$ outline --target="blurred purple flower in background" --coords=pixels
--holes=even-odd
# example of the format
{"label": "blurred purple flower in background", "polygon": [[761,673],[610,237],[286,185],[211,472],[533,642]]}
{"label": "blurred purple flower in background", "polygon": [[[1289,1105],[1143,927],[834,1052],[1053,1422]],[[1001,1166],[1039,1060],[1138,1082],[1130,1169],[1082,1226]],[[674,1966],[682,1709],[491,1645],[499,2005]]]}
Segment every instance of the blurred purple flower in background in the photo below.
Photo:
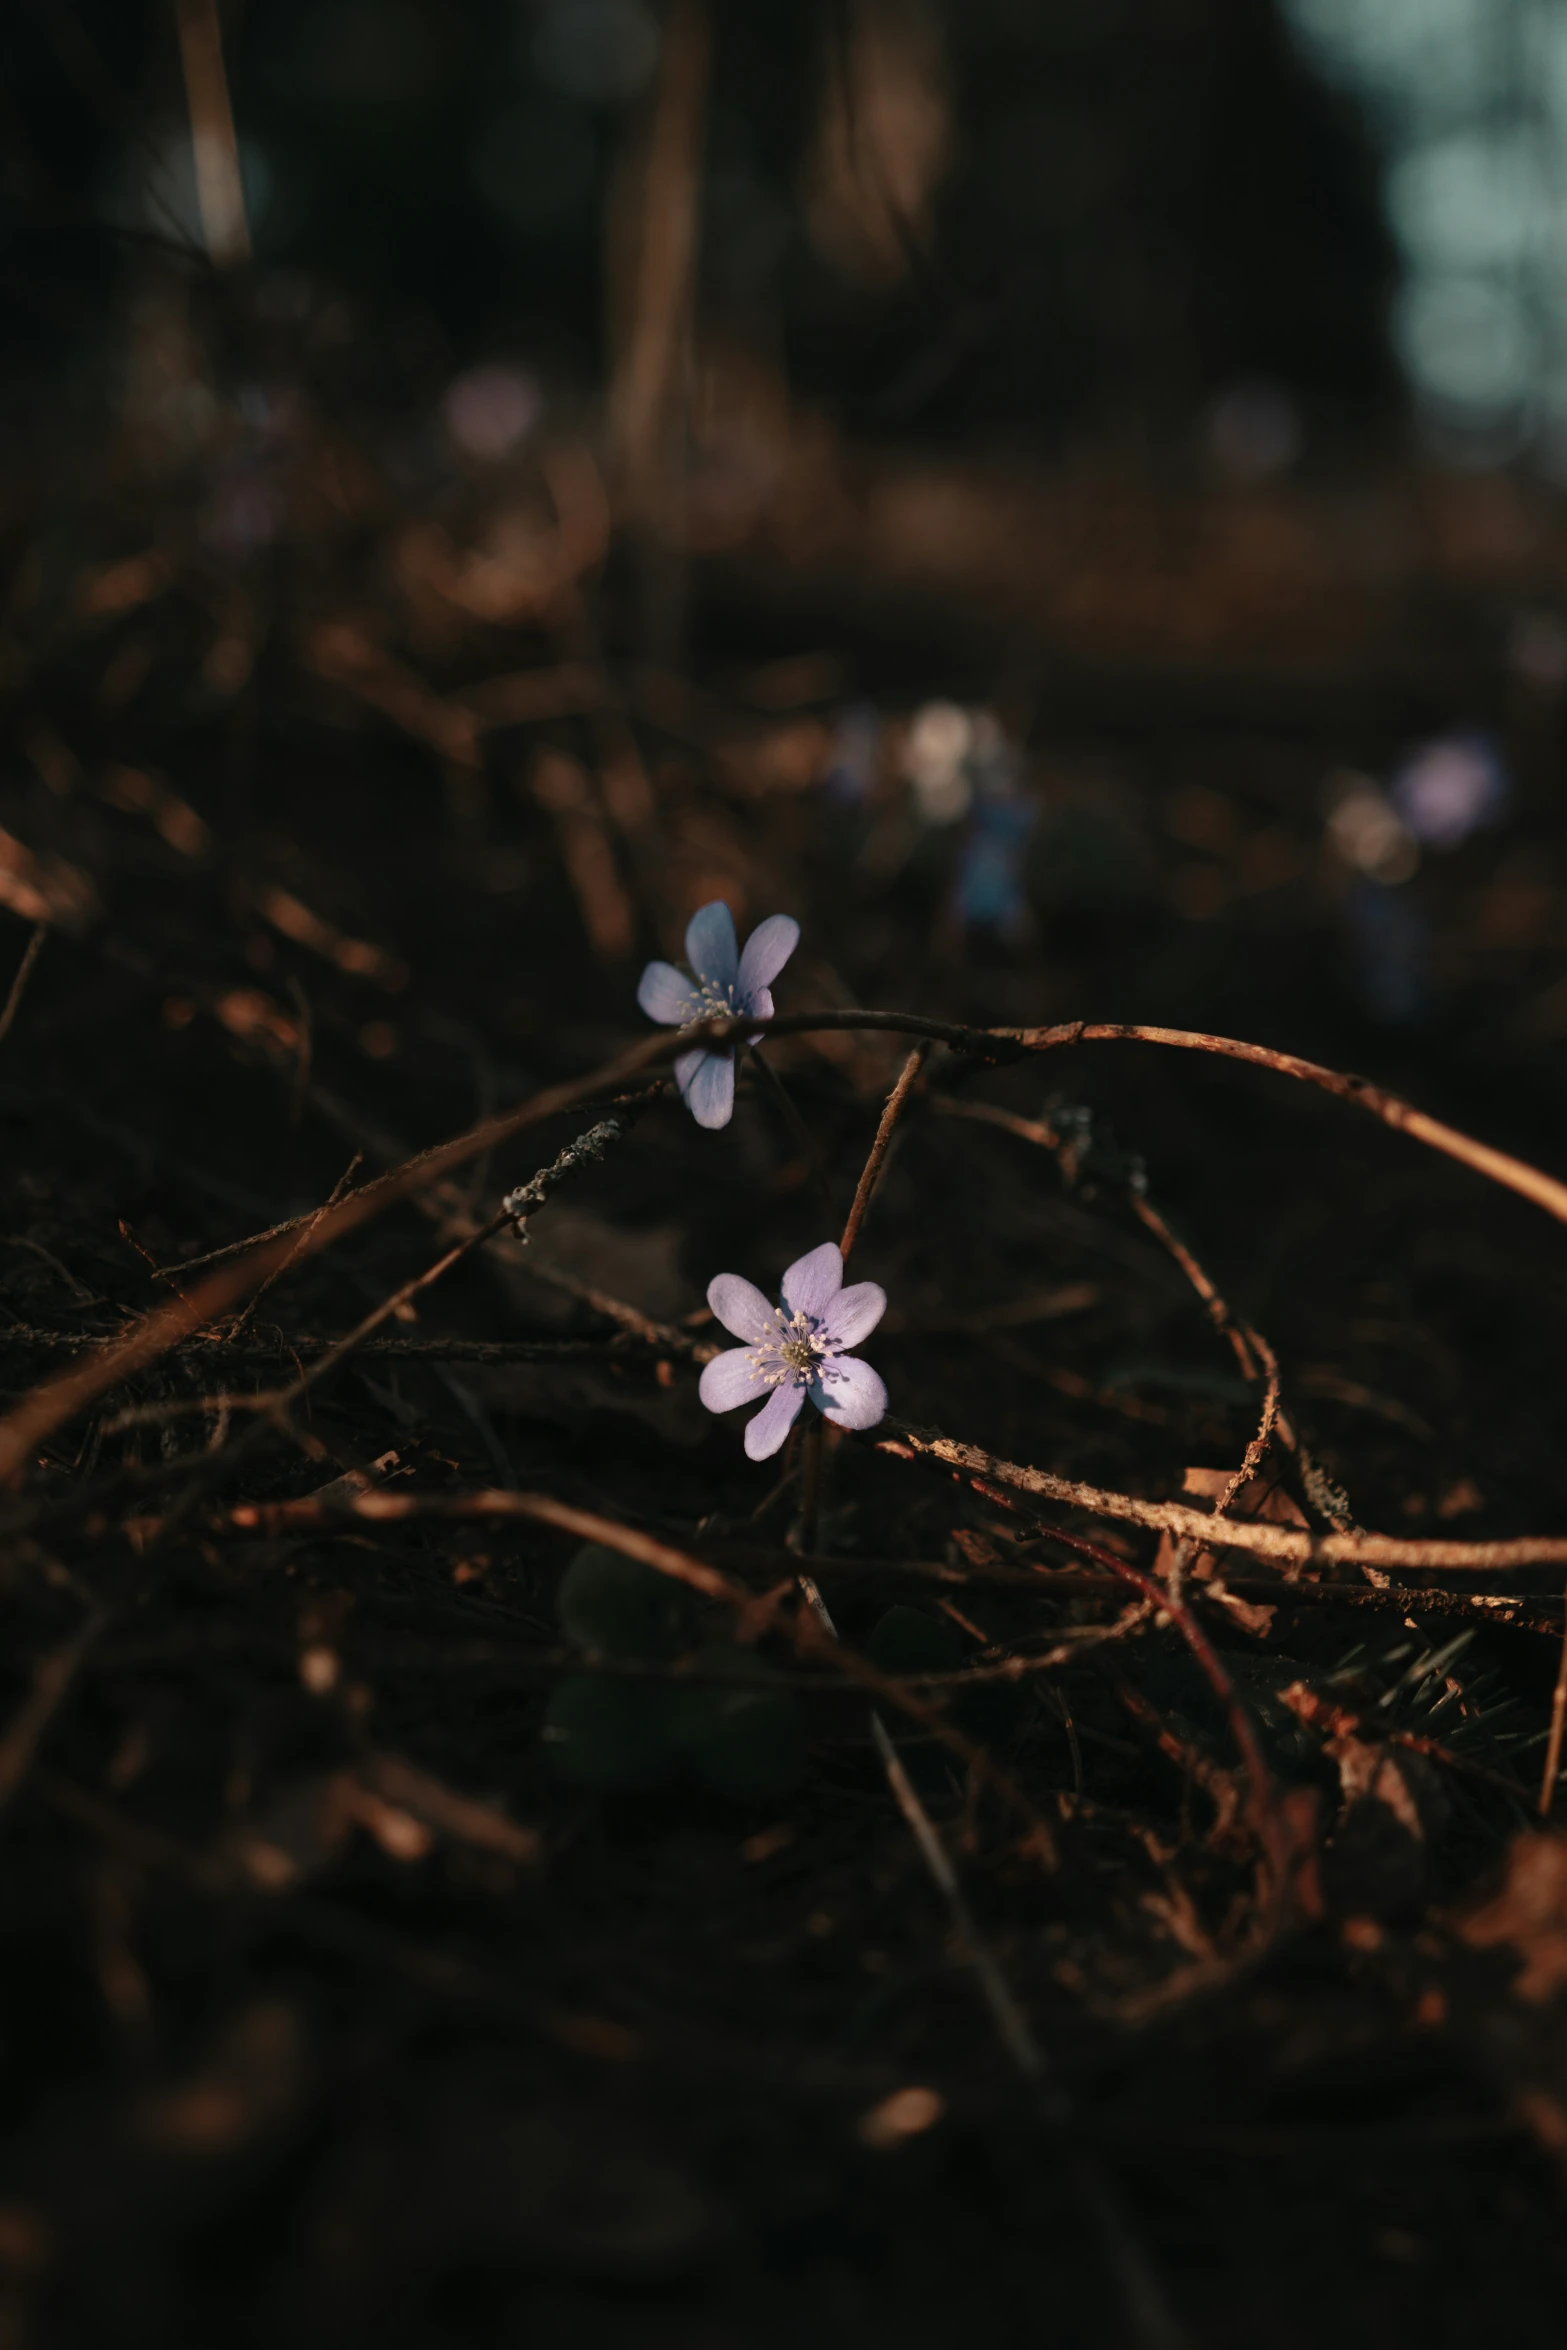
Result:
{"label": "blurred purple flower in background", "polygon": [[1416,841],[1440,851],[1456,848],[1476,830],[1500,820],[1510,798],[1511,782],[1495,739],[1480,731],[1462,731],[1433,739],[1417,748],[1395,775],[1388,794],[1398,815]]}
{"label": "blurred purple flower in background", "polygon": [[702,1403],[715,1414],[736,1409],[765,1395],[767,1400],[745,1429],[745,1449],[751,1460],[764,1460],[782,1447],[808,1395],[827,1419],[847,1429],[869,1429],[885,1416],[888,1398],[881,1378],[867,1363],[843,1351],[869,1336],[885,1312],[886,1293],[872,1281],[843,1288],[843,1263],[837,1244],[827,1241],[790,1266],[783,1277],[780,1305],[773,1307],[756,1287],[737,1275],[721,1274],[708,1286],[708,1302],[717,1319],[745,1344],[715,1357],[702,1371],[699,1391]]}
{"label": "blurred purple flower in background", "polygon": [[[689,971],[658,960],[645,967],[637,992],[638,1005],[653,1020],[676,1028],[719,1015],[766,1019],[774,1013],[770,985],[792,954],[799,937],[799,923],[784,915],[771,916],[752,933],[742,955],[738,950],[733,918],[727,904],[717,899],[698,910],[689,923],[684,941]],[[683,1099],[698,1124],[711,1130],[725,1126],[732,1116],[735,1084],[733,1047],[698,1046],[676,1058],[672,1068]]]}
{"label": "blurred purple flower in background", "polygon": [[479,462],[499,462],[525,441],[542,415],[544,403],[542,390],[531,372],[507,363],[490,362],[475,367],[455,377],[445,390],[441,403],[442,421],[453,442],[467,456]]}
{"label": "blurred purple flower in background", "polygon": [[856,702],[840,710],[834,725],[823,785],[827,798],[847,806],[859,805],[871,795],[877,780],[883,731],[880,713],[872,702]]}
{"label": "blurred purple flower in background", "polygon": [[1031,919],[1024,885],[1026,849],[1038,815],[1037,803],[1021,789],[1021,756],[992,713],[984,710],[975,715],[968,759],[973,795],[953,893],[953,913],[964,929],[988,929],[1014,943],[1027,934]]}

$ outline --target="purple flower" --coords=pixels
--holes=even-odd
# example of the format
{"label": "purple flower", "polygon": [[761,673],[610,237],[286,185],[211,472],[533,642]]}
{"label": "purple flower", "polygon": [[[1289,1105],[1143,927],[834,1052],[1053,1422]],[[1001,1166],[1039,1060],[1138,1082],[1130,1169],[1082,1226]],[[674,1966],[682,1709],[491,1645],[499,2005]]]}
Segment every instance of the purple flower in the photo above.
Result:
{"label": "purple flower", "polygon": [[1499,821],[1510,797],[1510,778],[1494,738],[1475,729],[1436,738],[1418,747],[1394,778],[1389,795],[1400,818],[1417,840],[1440,851],[1455,849],[1476,830]]}
{"label": "purple flower", "polygon": [[[770,985],[794,951],[800,927],[792,918],[777,914],[760,924],[739,954],[732,914],[722,899],[698,909],[689,923],[685,940],[689,971],[658,960],[647,965],[638,987],[637,1002],[650,1019],[676,1028],[719,1015],[766,1019],[774,1013]],[[681,1095],[699,1125],[713,1130],[725,1126],[732,1116],[735,1084],[733,1047],[699,1046],[677,1057],[672,1066]]]}
{"label": "purple flower", "polygon": [[783,1277],[781,1303],[774,1308],[754,1285],[734,1274],[719,1274],[708,1287],[708,1302],[717,1319],[745,1344],[715,1357],[703,1370],[699,1392],[704,1406],[718,1414],[767,1396],[763,1407],[746,1426],[745,1449],[752,1460],[766,1459],[782,1446],[808,1394],[827,1419],[849,1429],[867,1429],[884,1418],[888,1399],[881,1377],[866,1363],[843,1351],[869,1336],[885,1312],[886,1295],[877,1283],[863,1282],[844,1288],[842,1258],[836,1243],[826,1242],[790,1266]]}

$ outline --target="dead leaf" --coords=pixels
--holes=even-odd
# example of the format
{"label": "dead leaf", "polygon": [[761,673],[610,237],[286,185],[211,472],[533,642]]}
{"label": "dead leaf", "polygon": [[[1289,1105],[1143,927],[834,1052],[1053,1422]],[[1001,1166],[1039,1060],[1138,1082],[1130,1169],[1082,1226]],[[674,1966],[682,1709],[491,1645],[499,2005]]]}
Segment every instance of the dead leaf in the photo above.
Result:
{"label": "dead leaf", "polygon": [[377,1794],[421,1820],[426,1826],[472,1847],[527,1866],[538,1862],[543,1845],[537,1831],[514,1822],[498,1805],[460,1793],[435,1776],[397,1756],[379,1752],[361,1765],[361,1777]]}
{"label": "dead leaf", "polygon": [[233,1035],[242,1041],[292,1052],[298,1048],[299,1024],[259,989],[237,988],[228,991],[216,1001],[214,1010],[219,1021]]}
{"label": "dead leaf", "polygon": [[39,856],[6,831],[0,830],[0,902],[29,923],[48,923],[76,933],[84,929],[98,911],[97,893],[87,875],[63,860]]}
{"label": "dead leaf", "polygon": [[287,891],[271,885],[256,891],[256,909],[283,935],[351,974],[370,978],[391,993],[405,988],[409,975],[406,964],[371,944],[340,932]]}
{"label": "dead leaf", "polygon": [[1456,1930],[1473,1948],[1511,1947],[1523,1962],[1513,1987],[1522,1999],[1541,2004],[1567,1986],[1567,1836],[1547,1831],[1525,1831],[1515,1835],[1507,1848],[1500,1891],[1458,1917]]}
{"label": "dead leaf", "polygon": [[210,844],[210,833],[202,817],[157,775],[127,766],[111,768],[102,785],[102,795],[108,803],[124,812],[145,815],[168,845],[178,853],[194,858],[203,856]]}
{"label": "dead leaf", "polygon": [[159,552],[150,551],[101,566],[84,576],[76,597],[77,610],[83,617],[102,618],[116,616],[140,607],[162,592],[172,576],[167,558]]}

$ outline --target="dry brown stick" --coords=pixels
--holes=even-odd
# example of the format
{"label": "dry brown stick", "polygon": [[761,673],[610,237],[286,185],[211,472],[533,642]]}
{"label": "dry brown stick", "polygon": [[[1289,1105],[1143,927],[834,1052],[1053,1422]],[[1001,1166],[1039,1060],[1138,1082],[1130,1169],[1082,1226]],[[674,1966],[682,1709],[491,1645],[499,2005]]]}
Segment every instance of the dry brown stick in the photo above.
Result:
{"label": "dry brown stick", "polygon": [[1262,1521],[1216,1520],[1208,1513],[1176,1502],[1155,1502],[1086,1485],[1036,1468],[999,1459],[978,1446],[899,1424],[894,1433],[876,1440],[877,1448],[896,1457],[923,1457],[1086,1512],[1169,1533],[1206,1547],[1244,1550],[1289,1565],[1370,1565],[1416,1571],[1495,1571],[1539,1564],[1567,1564],[1567,1537],[1525,1537],[1484,1542],[1398,1538],[1369,1533],[1321,1534]]}
{"label": "dry brown stick", "polygon": [[1251,1823],[1260,1843],[1281,1876],[1284,1860],[1278,1792],[1250,1714],[1208,1636],[1187,1605],[1165,1584],[1101,1546],[1074,1535],[1060,1536],[1055,1537],[1092,1559],[1169,1616],[1223,1708],[1249,1781]]}
{"label": "dry brown stick", "polygon": [[1153,1737],[1161,1752],[1194,1784],[1207,1794],[1216,1811],[1211,1834],[1217,1843],[1232,1835],[1241,1798],[1233,1776],[1188,1740],[1177,1735],[1153,1702],[1122,1673],[1112,1671],[1106,1676],[1124,1710]]}
{"label": "dry brown stick", "polygon": [[[292,1225],[237,1261],[228,1263],[187,1296],[173,1299],[140,1318],[122,1337],[36,1386],[0,1420],[0,1483],[14,1481],[47,1436],[134,1372],[145,1368],[252,1291],[289,1253]],[[604,1093],[653,1064],[671,1048],[666,1037],[655,1036],[580,1079],[545,1089],[515,1110],[485,1122],[446,1143],[420,1153],[376,1181],[363,1186],[320,1218],[299,1258],[311,1256],[353,1232],[400,1199],[418,1194],[457,1166],[588,1097]]]}
{"label": "dry brown stick", "polygon": [[[1182,1030],[1076,1023],[1040,1030],[983,1030],[897,1013],[855,1011],[788,1016],[746,1026],[747,1033],[782,1034],[860,1029],[923,1036],[992,1061],[1088,1040],[1142,1041],[1220,1053],[1316,1083],[1528,1197],[1567,1221],[1567,1186],[1462,1135],[1362,1081],[1268,1049]],[[12,1481],[47,1435],[136,1368],[142,1368],[252,1290],[278,1263],[282,1234],[185,1299],[152,1311],[95,1360],[73,1367],[36,1388],[0,1421],[0,1482]],[[351,1196],[321,1219],[304,1254],[316,1254],[404,1197],[414,1195],[460,1165],[585,1098],[610,1091],[702,1038],[735,1044],[742,1032],[739,1023],[717,1020],[649,1037],[584,1077],[545,1089],[523,1104],[411,1159]],[[1455,1560],[1375,1556],[1374,1564],[1492,1564],[1472,1555]],[[1542,1554],[1532,1549],[1526,1559],[1514,1553],[1493,1563],[1522,1564]]]}
{"label": "dry brown stick", "polygon": [[1567,1725],[1567,1603],[1565,1603],[1562,1648],[1553,1698],[1549,1734],[1539,1797],[1539,1813],[1542,1818],[1548,1817],[1552,1809],[1560,1768],[1564,1729]]}
{"label": "dry brown stick", "polygon": [[1280,1388],[1278,1365],[1271,1346],[1255,1332],[1248,1332],[1252,1342],[1262,1354],[1266,1379],[1264,1399],[1258,1426],[1247,1446],[1241,1462],[1214,1503],[1213,1514],[1216,1518],[1226,1517],[1235,1499],[1260,1467],[1279,1416]]}
{"label": "dry brown stick", "polygon": [[[872,1712],[872,1733],[890,1788],[931,1877],[945,1901],[959,1948],[974,1974],[1004,2049],[1032,2094],[1038,2117],[1052,2132],[1067,2132],[1074,2120],[1071,2102],[1051,2069],[1029,2022],[981,1933],[941,1837],[919,1797],[880,1715]],[[1100,2230],[1126,2313],[1144,2350],[1185,2350],[1186,2336],[1170,2308],[1161,2283],[1094,2156],[1073,2145],[1066,2153],[1066,2167],[1073,2186]]]}
{"label": "dry brown stick", "polygon": [[[883,1169],[899,1117],[930,1048],[923,1043],[913,1048],[887,1100],[861,1174],[839,1246],[840,1259],[846,1263]],[[806,1430],[803,1444],[802,1503],[797,1536],[802,1549],[814,1550],[818,1538],[824,1474],[822,1425],[814,1418]],[[837,1638],[836,1626],[813,1576],[801,1570],[796,1579],[801,1594],[821,1630],[834,1642]],[[873,1711],[872,1728],[884,1761],[896,1752],[885,1726]],[[894,1784],[894,1799],[903,1802]]]}
{"label": "dry brown stick", "polygon": [[178,0],[177,17],[180,50],[190,117],[199,214],[209,257],[217,268],[249,260],[250,246],[237,141],[224,59],[217,0]]}
{"label": "dry brown stick", "polygon": [[[1226,1514],[1239,1490],[1260,1464],[1273,1429],[1298,1459],[1310,1496],[1339,1533],[1355,1531],[1353,1522],[1333,1504],[1327,1485],[1280,1400],[1277,1361],[1266,1339],[1236,1317],[1202,1264],[1140,1188],[1128,1183],[1123,1194],[1134,1215],[1169,1254],[1195,1292],[1216,1332],[1228,1342],[1241,1375],[1250,1383],[1266,1379],[1262,1421],[1244,1463],[1215,1509],[1216,1516]],[[960,1101],[941,1095],[937,1104],[943,1113],[989,1124],[1058,1155],[1063,1147],[1060,1135],[1047,1121],[1029,1120],[991,1104]]]}
{"label": "dry brown stick", "polygon": [[42,949],[49,927],[48,921],[38,921],[33,930],[13,981],[4,1006],[0,1011],[0,1042],[8,1035],[14,1023],[27,985]]}
{"label": "dry brown stick", "polygon": [[1282,1405],[1277,1359],[1269,1342],[1249,1324],[1241,1322],[1195,1256],[1145,1194],[1129,1190],[1127,1197],[1135,1215],[1169,1253],[1201,1300],[1216,1331],[1230,1344],[1240,1371],[1249,1381],[1265,1378],[1266,1392],[1255,1452],[1249,1446],[1245,1471],[1233,1481],[1214,1511],[1216,1515],[1226,1515],[1238,1491],[1260,1464],[1273,1429],[1297,1459],[1309,1498],[1339,1534],[1358,1531],[1311,1454],[1293,1420]]}
{"label": "dry brown stick", "polygon": [[[414,1361],[464,1361],[484,1364],[585,1359],[617,1359],[680,1341],[676,1350],[683,1354],[694,1352],[689,1334],[663,1331],[662,1326],[650,1325],[651,1336],[634,1329],[603,1337],[482,1340],[455,1337],[423,1338],[381,1337],[364,1342],[364,1352]],[[169,1351],[184,1358],[211,1361],[231,1354],[251,1360],[302,1359],[325,1353],[340,1343],[340,1337],[249,1328],[236,1343],[231,1332],[202,1333]],[[17,1323],[0,1325],[0,1346],[79,1353],[116,1344],[116,1335],[53,1330]]]}
{"label": "dry brown stick", "polygon": [[668,12],[651,128],[639,186],[623,185],[616,215],[634,230],[637,251],[624,285],[610,407],[618,490],[634,523],[666,533],[677,519],[672,440],[681,422],[681,360],[691,329],[699,203],[701,149],[710,61],[710,32],[704,0],[681,0]]}
{"label": "dry brown stick", "polygon": [[278,1392],[265,1408],[269,1417],[281,1426],[293,1404],[330,1373],[382,1325],[419,1294],[433,1286],[487,1238],[511,1220],[504,1207],[470,1235],[463,1237],[431,1264],[382,1300],[360,1323]]}
{"label": "dry brown stick", "polygon": [[389,1523],[432,1515],[521,1518],[612,1548],[701,1592],[706,1597],[742,1608],[751,1606],[755,1595],[743,1584],[679,1548],[613,1520],[546,1495],[485,1488],[461,1497],[371,1491],[322,1507],[317,1496],[291,1502],[239,1504],[222,1514],[227,1523],[243,1531],[279,1533],[356,1520]]}
{"label": "dry brown stick", "polygon": [[0,1809],[9,1803],[29,1771],[41,1741],[69,1689],[87,1653],[109,1620],[106,1612],[96,1610],[89,1614],[72,1637],[43,1657],[35,1668],[32,1687],[0,1744]]}
{"label": "dry brown stick", "polygon": [[253,1318],[262,1297],[286,1275],[307,1246],[311,1235],[323,1217],[344,1195],[362,1161],[362,1153],[356,1152],[348,1167],[338,1180],[324,1205],[315,1210],[293,1247],[274,1271],[254,1291],[226,1337],[229,1342],[241,1336]]}
{"label": "dry brown stick", "polygon": [[[1305,1841],[1300,1799],[1295,1794],[1281,1795],[1263,1751],[1252,1716],[1204,1630],[1177,1592],[1111,1551],[1080,1536],[1050,1529],[1052,1538],[1093,1559],[1167,1617],[1179,1633],[1224,1711],[1247,1778],[1249,1822],[1257,1843],[1262,1904],[1252,1942],[1255,1949],[1265,1947],[1286,1916]],[[966,1480],[976,1489],[1005,1507],[1017,1507],[977,1477]]]}
{"label": "dry brown stick", "polygon": [[[614,1549],[754,1617],[757,1601],[751,1589],[686,1551],[613,1520],[545,1495],[487,1488],[461,1497],[371,1491],[322,1507],[318,1496],[289,1502],[240,1504],[223,1513],[218,1521],[243,1532],[284,1533],[350,1521],[389,1523],[426,1516],[520,1518],[543,1524]],[[1041,1856],[1054,1863],[1054,1843],[1049,1828],[1015,1780],[952,1726],[939,1709],[835,1642],[817,1627],[806,1632],[807,1642],[834,1660],[837,1670],[899,1708],[985,1778],[1024,1819]]]}
{"label": "dry brown stick", "polygon": [[[506,1227],[521,1233],[528,1219],[545,1205],[559,1184],[588,1164],[594,1163],[629,1131],[628,1121],[611,1117],[569,1142],[549,1166],[509,1193],[499,1209],[483,1223],[468,1222],[461,1236],[434,1262],[383,1299],[361,1322],[279,1392],[264,1409],[277,1426],[285,1427],[291,1407],[415,1297],[440,1281],[462,1260]],[[309,1248],[308,1231],[283,1260],[288,1265]]]}
{"label": "dry brown stick", "polygon": [[866,1213],[882,1175],[900,1117],[932,1047],[924,1041],[910,1052],[886,1101],[870,1151],[863,1167],[840,1243],[840,1254],[846,1263],[856,1241]]}
{"label": "dry brown stick", "polygon": [[836,1632],[813,1606],[797,1618],[798,1634],[803,1644],[834,1661],[835,1668],[881,1701],[908,1716],[995,1791],[1025,1825],[1027,1845],[1047,1868],[1053,1869],[1059,1860],[1054,1834],[1016,1777],[955,1727],[940,1705],[919,1697],[907,1679],[886,1675],[837,1639]]}
{"label": "dry brown stick", "polygon": [[1365,1716],[1314,1689],[1301,1680],[1278,1692],[1281,1701],[1302,1721],[1329,1737],[1351,1737],[1371,1744],[1394,1744],[1519,1799],[1526,1799],[1528,1790],[1518,1781],[1460,1755],[1438,1739],[1367,1720]]}
{"label": "dry brown stick", "polygon": [[879,1715],[872,1712],[872,1734],[889,1786],[931,1877],[946,1902],[961,1951],[975,1975],[1004,2047],[1021,2073],[1031,2080],[1039,2080],[1045,2072],[1044,2060],[1032,2029],[978,1929],[945,1845],[918,1796],[895,1745]]}
{"label": "dry brown stick", "polygon": [[[796,1574],[853,1579],[901,1577],[947,1587],[992,1586],[1065,1599],[1113,1597],[1125,1587],[1120,1574],[1014,1568],[1003,1564],[961,1568],[934,1561],[851,1558],[806,1554],[726,1541],[702,1546],[716,1552],[715,1564],[765,1577]],[[1399,1585],[1376,1586],[1226,1577],[1226,1589],[1237,1596],[1291,1609],[1328,1607],[1479,1620],[1555,1639],[1562,1624],[1527,1596],[1461,1593]],[[360,1513],[355,1504],[335,1509],[316,1496],[263,1505],[246,1504],[210,1523],[208,1530],[303,1532],[324,1529]],[[508,1489],[484,1488],[455,1493],[398,1495],[395,1510],[380,1506],[370,1514],[383,1517],[466,1520],[519,1514],[516,1495]],[[1069,1541],[1058,1529],[1048,1529],[1046,1540]],[[1200,1586],[1189,1595],[1199,1605],[1206,1596]],[[276,1514],[257,1518],[258,1508]]]}
{"label": "dry brown stick", "polygon": [[[1318,1087],[1367,1111],[1372,1116],[1528,1199],[1558,1220],[1567,1222],[1567,1183],[1460,1132],[1368,1081],[1271,1048],[1205,1033],[1150,1025],[1071,1022],[1043,1028],[983,1029],[933,1021],[918,1015],[857,1010],[776,1016],[765,1022],[745,1023],[748,1032],[771,1036],[842,1030],[868,1030],[923,1036],[985,1059],[1007,1059],[1089,1042],[1133,1042],[1201,1052],[1246,1062]],[[733,1041],[740,1033],[739,1023],[724,1021],[705,1024],[715,1041]]]}

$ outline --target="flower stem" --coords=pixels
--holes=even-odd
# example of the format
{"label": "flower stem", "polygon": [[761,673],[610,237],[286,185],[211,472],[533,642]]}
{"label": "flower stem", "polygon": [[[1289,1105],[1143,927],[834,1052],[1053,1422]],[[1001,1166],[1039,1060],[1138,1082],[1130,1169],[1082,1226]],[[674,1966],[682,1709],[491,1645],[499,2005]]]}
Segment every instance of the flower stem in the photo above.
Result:
{"label": "flower stem", "polygon": [[823,1446],[824,1424],[819,1414],[813,1412],[802,1436],[802,1496],[799,1526],[799,1548],[805,1556],[818,1554],[823,1478]]}
{"label": "flower stem", "polygon": [[800,1150],[810,1178],[823,1208],[829,1229],[837,1224],[837,1214],[824,1173],[808,1130],[798,1108],[783,1081],[758,1047],[753,1045],[750,1049],[752,1058],[761,1072]]}

